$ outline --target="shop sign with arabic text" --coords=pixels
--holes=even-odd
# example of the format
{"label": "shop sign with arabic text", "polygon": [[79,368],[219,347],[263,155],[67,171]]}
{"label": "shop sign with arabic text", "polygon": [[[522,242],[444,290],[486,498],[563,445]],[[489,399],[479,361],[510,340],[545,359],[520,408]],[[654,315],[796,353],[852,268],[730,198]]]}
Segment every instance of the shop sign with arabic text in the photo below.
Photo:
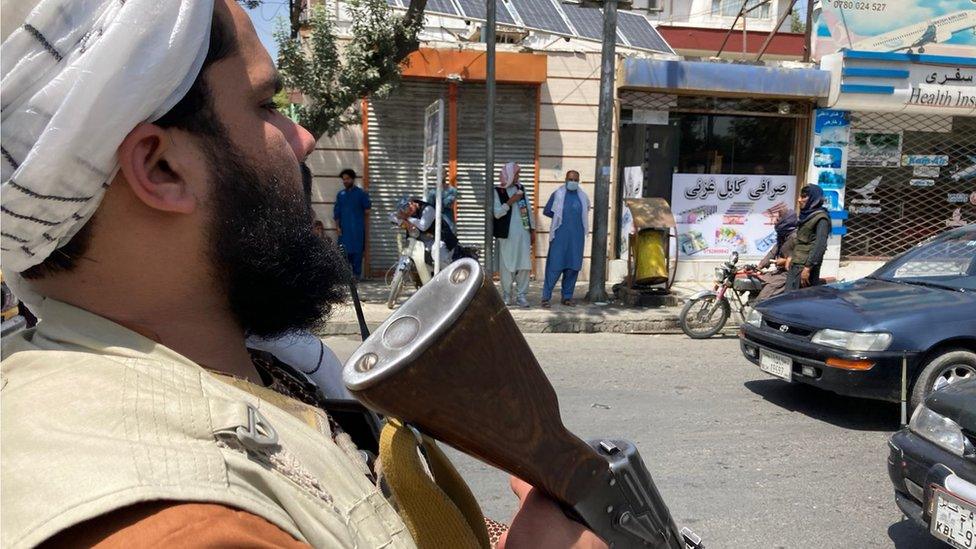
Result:
{"label": "shop sign with arabic text", "polygon": [[672,207],[678,227],[679,252],[683,259],[713,259],[726,257],[734,250],[744,257],[758,258],[763,256],[776,241],[773,226],[781,213],[793,207],[796,194],[796,176],[721,174],[674,174],[672,180]]}

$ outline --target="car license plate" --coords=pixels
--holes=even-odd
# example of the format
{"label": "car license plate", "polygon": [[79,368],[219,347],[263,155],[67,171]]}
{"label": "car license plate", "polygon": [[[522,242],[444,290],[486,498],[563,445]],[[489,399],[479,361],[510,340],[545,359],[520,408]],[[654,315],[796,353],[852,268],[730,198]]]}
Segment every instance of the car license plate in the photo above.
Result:
{"label": "car license plate", "polygon": [[761,370],[787,381],[792,381],[792,361],[789,357],[776,353],[771,352],[764,349],[760,349],[760,366]]}
{"label": "car license plate", "polygon": [[930,521],[930,531],[932,535],[954,547],[964,549],[971,549],[976,548],[976,505],[961,499],[941,490],[936,490],[934,494],[935,504]]}

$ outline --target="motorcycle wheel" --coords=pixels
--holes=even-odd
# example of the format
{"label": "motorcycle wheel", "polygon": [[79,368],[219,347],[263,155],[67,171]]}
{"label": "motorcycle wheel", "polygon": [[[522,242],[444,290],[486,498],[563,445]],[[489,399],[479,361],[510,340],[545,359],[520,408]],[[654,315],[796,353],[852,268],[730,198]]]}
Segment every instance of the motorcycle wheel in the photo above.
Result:
{"label": "motorcycle wheel", "polygon": [[387,302],[387,307],[393,310],[396,306],[397,300],[402,290],[406,269],[398,268],[395,273],[391,282],[389,294]]}
{"label": "motorcycle wheel", "polygon": [[679,321],[682,331],[689,337],[693,339],[706,339],[721,331],[732,312],[728,301],[723,299],[717,307],[713,308],[717,295],[708,295],[697,299],[689,300],[680,311]]}

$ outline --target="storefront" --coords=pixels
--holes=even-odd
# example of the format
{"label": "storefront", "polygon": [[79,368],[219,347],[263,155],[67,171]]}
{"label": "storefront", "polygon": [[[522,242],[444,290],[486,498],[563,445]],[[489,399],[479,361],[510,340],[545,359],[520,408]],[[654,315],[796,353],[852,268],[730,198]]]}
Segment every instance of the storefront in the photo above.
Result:
{"label": "storefront", "polygon": [[[821,67],[831,73],[831,92],[824,105],[849,120],[849,131],[839,131],[814,152],[813,171],[836,173],[830,176],[838,200],[834,232],[844,234],[834,255],[839,255],[842,266],[839,276],[860,276],[879,263],[950,227],[976,223],[976,57],[857,51],[844,51],[822,57]],[[838,157],[837,170],[821,170],[831,159],[831,154]],[[810,181],[819,181],[812,172]]]}
{"label": "storefront", "polygon": [[[828,74],[817,69],[670,60],[628,59],[623,62],[618,95],[620,107],[617,172],[617,212],[625,198],[652,197],[667,199],[677,221],[678,281],[708,281],[716,263],[724,261],[732,251],[738,252],[745,262],[759,260],[776,240],[772,228],[777,212],[794,207],[798,181],[805,181],[808,160],[811,112],[817,101],[827,97]],[[626,234],[621,234],[618,214],[616,258],[626,255]]]}
{"label": "storefront", "polygon": [[[466,246],[483,247],[485,218],[483,200],[484,190],[486,93],[484,82],[484,56],[479,53],[442,50],[424,50],[413,58],[396,93],[386,98],[369,100],[367,121],[364,125],[365,145],[365,165],[364,184],[369,190],[373,206],[369,221],[367,252],[368,269],[371,276],[382,277],[394,264],[398,255],[395,238],[388,217],[401,196],[419,195],[421,189],[425,108],[440,97],[444,100],[446,112],[443,161],[446,168],[446,183],[456,187],[458,199],[454,213],[459,241]],[[534,200],[537,186],[539,87],[546,79],[546,59],[543,55],[499,53],[495,130],[496,134],[495,154],[497,169],[510,160],[521,164],[521,180]]]}

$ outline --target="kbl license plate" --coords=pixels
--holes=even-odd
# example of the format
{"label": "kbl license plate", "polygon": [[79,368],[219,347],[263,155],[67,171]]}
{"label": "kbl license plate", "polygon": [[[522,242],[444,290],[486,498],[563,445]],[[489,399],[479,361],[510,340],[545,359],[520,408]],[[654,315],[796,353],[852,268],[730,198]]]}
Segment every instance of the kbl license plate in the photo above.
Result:
{"label": "kbl license plate", "polygon": [[930,522],[930,531],[932,535],[954,547],[962,549],[976,549],[976,505],[941,490],[936,490],[933,495],[935,501]]}
{"label": "kbl license plate", "polygon": [[762,349],[760,349],[760,366],[761,370],[787,381],[792,381],[792,361],[790,357]]}

